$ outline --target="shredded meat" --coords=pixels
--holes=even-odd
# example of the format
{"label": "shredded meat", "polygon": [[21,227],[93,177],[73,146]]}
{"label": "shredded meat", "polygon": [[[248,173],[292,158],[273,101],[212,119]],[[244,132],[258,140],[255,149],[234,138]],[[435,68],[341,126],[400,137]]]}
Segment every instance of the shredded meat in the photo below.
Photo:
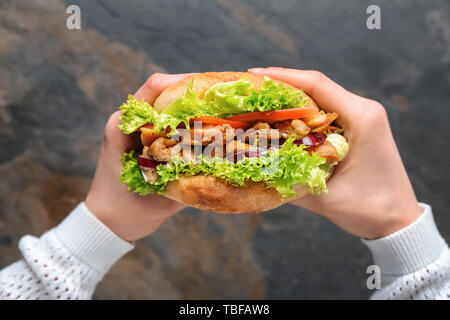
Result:
{"label": "shredded meat", "polygon": [[160,137],[154,141],[148,149],[147,154],[154,159],[158,161],[170,162],[172,158],[180,153],[182,147],[181,143],[165,137]]}
{"label": "shredded meat", "polygon": [[194,151],[195,150],[189,149],[184,149],[182,153],[182,158],[185,162],[190,163],[196,163],[196,157]]}
{"label": "shredded meat", "polygon": [[308,149],[311,152],[316,152],[318,153],[320,157],[324,158],[327,160],[326,164],[337,164],[339,160],[336,149],[335,148],[329,141],[325,140],[323,144],[317,146],[313,146]]}
{"label": "shredded meat", "polygon": [[221,158],[225,157],[226,151],[226,146],[223,144],[214,142],[205,147],[205,148],[203,152],[203,155],[213,157],[221,157]]}
{"label": "shredded meat", "polygon": [[[199,129],[192,129],[190,131],[191,136],[190,143],[193,145],[201,144],[201,145],[205,146],[213,142],[219,142],[214,140],[218,137],[223,137],[222,143],[226,143],[226,142],[234,137],[234,129],[230,125],[226,124],[216,126],[212,125],[206,125]],[[195,136],[194,131],[195,130],[196,134]],[[199,138],[202,141],[198,141]]]}
{"label": "shredded meat", "polygon": [[261,141],[266,141],[265,144],[266,144],[271,140],[277,140],[277,141],[281,138],[279,130],[271,128],[269,123],[265,122],[258,121],[255,125],[252,126],[253,131],[248,134],[247,133],[246,141],[252,144],[255,142],[257,138]]}
{"label": "shredded meat", "polygon": [[160,137],[165,137],[167,132],[157,133],[154,130],[153,125],[148,124],[140,128],[141,134],[141,141],[144,146],[150,146],[154,141]]}
{"label": "shredded meat", "polygon": [[270,124],[266,122],[258,121],[252,126],[253,129],[258,130],[263,130],[263,129],[267,130],[271,129]]}
{"label": "shredded meat", "polygon": [[[194,128],[184,134],[181,138],[181,143],[173,139],[167,138],[166,133],[160,134],[153,133],[153,126],[146,126],[141,129],[142,133],[141,137],[144,145],[143,155],[159,161],[170,162],[174,156],[181,154],[182,158],[187,162],[195,163],[196,158],[193,150],[195,146],[203,146],[203,155],[210,156],[225,157],[225,154],[236,154],[250,150],[255,147],[254,143],[256,140],[259,146],[266,141],[266,143],[275,140],[291,138],[300,139],[305,137],[311,132],[320,132],[335,129],[331,124],[338,116],[336,113],[324,113],[322,110],[318,115],[300,120],[296,119],[272,123],[258,121],[250,128],[254,131],[250,133],[246,132],[245,140],[238,137],[235,141],[235,129],[228,124],[216,125],[205,125],[194,133]],[[326,140],[322,145],[307,148],[311,152],[316,152],[323,158],[327,159],[327,164],[336,164],[338,160],[337,152],[333,145]],[[148,172],[146,176],[149,180],[155,179],[153,173]]]}
{"label": "shredded meat", "polygon": [[250,145],[237,140],[233,140],[233,141],[228,142],[226,146],[226,152],[229,153],[234,153],[244,151],[248,151],[251,147]]}
{"label": "shredded meat", "polygon": [[141,168],[141,171],[144,177],[145,181],[149,182],[151,184],[155,183],[158,178],[158,175],[156,169],[152,168]]}
{"label": "shredded meat", "polygon": [[275,122],[273,126],[279,130],[280,134],[283,138],[288,138],[292,137],[297,138],[302,138],[306,136],[310,131],[311,130],[303,121],[298,119],[293,119],[295,120],[290,120],[276,123]]}
{"label": "shredded meat", "polygon": [[305,124],[311,128],[313,132],[321,132],[327,128],[330,124],[338,118],[338,114],[336,113],[319,113],[318,115],[304,119]]}

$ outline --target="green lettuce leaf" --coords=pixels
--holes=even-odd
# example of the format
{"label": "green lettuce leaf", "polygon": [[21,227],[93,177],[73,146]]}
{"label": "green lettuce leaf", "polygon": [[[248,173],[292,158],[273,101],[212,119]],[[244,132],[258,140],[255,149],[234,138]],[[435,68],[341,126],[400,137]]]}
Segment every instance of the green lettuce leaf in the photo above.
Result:
{"label": "green lettuce leaf", "polygon": [[166,130],[169,126],[171,130],[170,134],[176,132],[176,128],[183,120],[168,114],[158,114],[158,112],[144,100],[140,101],[136,100],[133,95],[129,95],[127,102],[123,104],[120,108],[122,112],[121,117],[121,123],[118,128],[125,134],[130,134],[138,130],[142,126],[149,123],[153,124],[156,131],[159,132]]}
{"label": "green lettuce leaf", "polygon": [[146,101],[138,101],[130,95],[127,102],[120,107],[122,112],[120,129],[127,134],[131,133],[139,129],[139,127],[148,123],[152,123],[156,131],[160,132],[170,128],[170,135],[176,132],[176,127],[183,122],[189,130],[189,121],[193,118],[203,116],[209,116],[223,118],[238,114],[257,111],[267,111],[308,106],[308,101],[303,92],[274,82],[271,78],[266,78],[259,92],[253,86],[246,78],[240,80],[216,84],[207,91],[202,100],[193,90],[193,82],[190,83],[185,94],[173,103],[161,113],[157,113]]}
{"label": "green lettuce leaf", "polygon": [[267,76],[259,92],[255,91],[245,99],[246,109],[244,112],[265,111],[278,110],[289,108],[295,108],[308,106],[308,99],[302,90],[299,91],[291,87],[285,87],[285,85],[281,83],[276,83]]}
{"label": "green lettuce leaf", "polygon": [[124,153],[122,157],[122,165],[121,167],[122,171],[119,179],[121,183],[127,184],[128,189],[139,194],[143,196],[154,193],[159,191],[157,185],[152,185],[145,181],[141,173],[141,169],[138,165],[137,161],[138,157],[138,153],[134,151],[129,152],[131,153]]}
{"label": "green lettuce leaf", "polygon": [[142,126],[148,123],[152,123],[158,116],[155,110],[147,103],[144,100],[140,101],[136,100],[133,95],[129,95],[127,102],[123,104],[120,108],[121,112],[121,123],[119,126],[119,128],[123,133],[128,134],[132,133],[139,129]]}
{"label": "green lettuce leaf", "polygon": [[207,107],[210,116],[214,116],[223,118],[249,111],[246,102],[247,98],[253,94],[257,93],[257,92],[250,81],[243,79],[231,82],[219,83],[211,87],[205,94],[203,100]]}
{"label": "green lettuce leaf", "polygon": [[[201,116],[211,116],[211,112],[209,111],[208,106],[203,100],[199,98],[195,91],[193,91],[193,81],[191,81],[189,85],[185,94],[174,102],[161,113],[159,118],[155,120],[158,125],[155,125],[156,130],[157,128],[166,126],[167,121],[166,118],[171,119],[177,119],[178,123],[177,125],[183,122],[188,130],[190,127],[189,119]],[[171,128],[175,129],[177,126]],[[173,133],[176,130],[172,130]]]}
{"label": "green lettuce leaf", "polygon": [[235,164],[220,158],[202,158],[200,163],[196,164],[183,162],[181,158],[175,158],[172,163],[159,165],[156,169],[159,176],[154,185],[145,181],[137,164],[138,154],[133,151],[124,155],[122,159],[122,173],[120,177],[120,181],[127,184],[129,190],[144,195],[155,193],[164,194],[167,183],[178,179],[180,174],[191,176],[199,174],[212,175],[225,180],[232,185],[243,186],[247,181],[264,182],[268,187],[275,188],[284,198],[295,197],[294,186],[299,184],[308,186],[312,194],[317,194],[321,192],[327,192],[326,180],[330,167],[325,164],[326,160],[320,157],[317,153],[309,154],[304,145],[296,146],[291,138],[283,144],[281,148],[268,152],[267,156],[255,158],[245,158]]}

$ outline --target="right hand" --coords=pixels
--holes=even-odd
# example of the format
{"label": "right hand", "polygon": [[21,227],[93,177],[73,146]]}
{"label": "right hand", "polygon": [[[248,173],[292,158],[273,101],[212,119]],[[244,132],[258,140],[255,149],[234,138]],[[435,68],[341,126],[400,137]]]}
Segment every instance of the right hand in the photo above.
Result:
{"label": "right hand", "polygon": [[[118,127],[120,123],[120,111],[116,111],[109,119],[105,129],[105,134],[95,175],[85,202],[86,206],[93,214],[116,234],[124,240],[133,241],[146,236],[154,232],[170,217],[185,207],[180,203],[159,195],[150,195],[143,197],[129,191],[126,186],[118,182],[121,171],[121,158],[124,152],[132,149],[139,144],[132,135],[126,135],[121,132]],[[162,91],[171,85],[191,75],[187,74],[170,75],[166,74],[153,74],[135,94],[137,100],[143,99],[151,105]]]}
{"label": "right hand", "polygon": [[371,239],[387,236],[409,225],[417,219],[423,210],[419,206],[391,132],[386,111],[380,103],[351,93],[340,86],[318,71],[305,71],[281,68],[257,68],[248,71],[256,75],[265,75],[303,89],[323,110],[339,113],[338,124],[345,129],[344,134],[349,144],[349,154],[336,168],[334,174],[327,183],[329,192],[318,196],[310,195],[296,200],[292,203],[323,215],[347,232],[360,237]]}

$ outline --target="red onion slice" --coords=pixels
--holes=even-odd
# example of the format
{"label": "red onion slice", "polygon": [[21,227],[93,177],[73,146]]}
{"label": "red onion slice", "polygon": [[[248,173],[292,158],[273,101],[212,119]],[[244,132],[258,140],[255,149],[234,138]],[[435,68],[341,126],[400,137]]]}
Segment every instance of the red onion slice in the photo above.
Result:
{"label": "red onion slice", "polygon": [[141,156],[139,156],[138,161],[138,165],[141,167],[145,169],[156,168],[159,164],[164,163],[159,161],[158,161]]}
{"label": "red onion slice", "polygon": [[301,139],[295,141],[294,143],[298,145],[303,144],[307,146],[316,146],[322,144],[325,140],[327,136],[326,135],[326,134],[319,132],[314,132],[307,135],[307,136]]}
{"label": "red onion slice", "polygon": [[260,157],[266,155],[268,150],[263,148],[255,148],[245,151],[239,151],[233,154],[231,154],[227,156],[227,160],[235,163],[241,160],[245,157],[250,158]]}

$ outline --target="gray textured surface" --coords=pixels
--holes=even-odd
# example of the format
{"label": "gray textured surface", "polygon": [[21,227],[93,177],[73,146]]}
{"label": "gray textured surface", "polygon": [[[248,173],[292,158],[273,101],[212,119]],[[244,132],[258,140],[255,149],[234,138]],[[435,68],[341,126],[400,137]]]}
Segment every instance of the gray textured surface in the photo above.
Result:
{"label": "gray textured surface", "polygon": [[[23,1],[0,1],[0,205],[0,267],[19,259],[17,241],[24,233],[39,234],[62,219],[84,196],[94,169],[103,127],[108,115],[154,71],[174,72],[244,70],[249,67],[274,65],[320,70],[351,90],[382,102],[388,110],[393,131],[419,199],[433,205],[437,222],[446,239],[450,240],[448,166],[450,126],[450,5],[448,1],[302,1],[294,0],[272,1],[251,0],[179,1],[98,0],[66,1],[80,5],[83,19],[83,31],[68,31],[65,27],[66,3],[57,0]],[[254,216],[222,216],[190,209],[175,217],[154,235],[139,242],[136,249],[119,262],[98,288],[95,298],[353,298],[366,299],[370,293],[365,287],[365,268],[371,261],[369,254],[358,239],[345,234],[323,218],[290,206],[284,206],[270,213]],[[368,31],[365,26],[365,9],[370,4],[380,4],[382,11],[382,31]]]}

